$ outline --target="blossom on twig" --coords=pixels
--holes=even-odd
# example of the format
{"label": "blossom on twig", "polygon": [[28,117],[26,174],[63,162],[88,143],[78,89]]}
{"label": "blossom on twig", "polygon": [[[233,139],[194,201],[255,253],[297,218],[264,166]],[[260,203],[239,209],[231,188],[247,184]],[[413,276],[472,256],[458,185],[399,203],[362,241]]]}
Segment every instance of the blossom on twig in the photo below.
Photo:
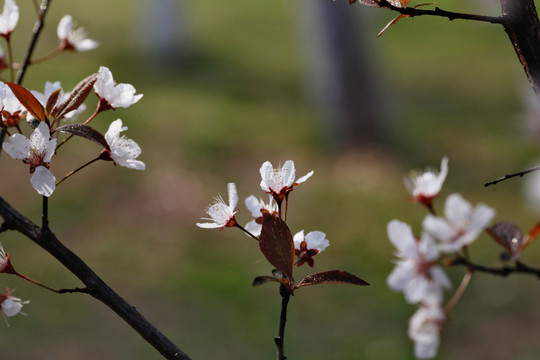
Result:
{"label": "blossom on twig", "polygon": [[432,237],[424,232],[419,240],[415,238],[409,225],[397,220],[392,220],[387,227],[387,231],[390,241],[398,250],[395,255],[399,258],[395,267],[387,279],[387,283],[390,288],[397,291],[403,291],[406,300],[410,303],[417,303],[422,301],[429,296],[435,296],[439,299],[442,299],[442,289],[451,287],[450,281],[443,269],[434,263],[439,257],[439,251]]}
{"label": "blossom on twig", "polygon": [[21,310],[24,305],[29,303],[29,301],[23,301],[19,298],[12,296],[9,288],[6,288],[5,294],[0,294],[0,305],[2,313],[7,317],[11,317],[17,315]]}
{"label": "blossom on twig", "polygon": [[318,231],[313,231],[305,235],[303,230],[294,235],[293,239],[295,250],[295,255],[299,258],[295,265],[300,266],[306,263],[311,267],[314,267],[314,262],[313,257],[319,253],[325,250],[329,245],[329,241],[326,237],[325,233]]}
{"label": "blossom on twig", "polygon": [[0,82],[0,112],[3,125],[7,127],[18,127],[20,120],[26,116],[26,111],[20,102],[13,93],[9,86],[2,82]]}
{"label": "blossom on twig", "polygon": [[16,273],[11,263],[10,258],[10,254],[6,254],[6,253],[1,243],[0,246],[0,273],[16,274]]}
{"label": "blossom on twig", "polygon": [[414,341],[414,351],[417,359],[430,359],[435,357],[440,343],[440,331],[446,320],[446,314],[442,307],[439,299],[433,296],[425,298],[420,307],[411,318],[409,322],[408,334],[410,339]]}
{"label": "blossom on twig", "polygon": [[433,198],[439,195],[440,191],[448,173],[448,158],[444,157],[441,162],[441,169],[439,173],[434,170],[429,169],[424,172],[411,171],[408,176],[404,180],[404,184],[411,194],[414,201],[422,203],[428,206],[431,206]]}
{"label": "blossom on twig", "polygon": [[135,95],[135,88],[130,84],[121,83],[116,85],[111,72],[107,67],[101,66],[98,72],[98,77],[94,85],[94,89],[100,100],[99,109],[103,110],[114,109],[121,107],[126,108],[137,102],[143,95],[141,94]]}
{"label": "blossom on twig", "polygon": [[86,51],[94,49],[99,45],[98,41],[87,38],[87,34],[83,28],[81,27],[74,29],[74,24],[71,15],[65,15],[60,21],[57,28],[57,33],[58,37],[61,42],[61,48],[67,50],[82,51]]}
{"label": "blossom on twig", "polygon": [[479,204],[474,208],[457,193],[448,196],[445,202],[444,212],[446,219],[428,214],[423,221],[423,228],[434,237],[440,240],[439,249],[446,252],[457,252],[464,246],[471,244],[487,226],[495,214],[495,210],[488,206],[483,204]]}
{"label": "blossom on twig", "polygon": [[0,36],[8,38],[15,28],[18,22],[19,16],[19,8],[13,0],[5,0],[2,14],[0,14]]}
{"label": "blossom on twig", "polygon": [[282,167],[281,164],[276,170],[268,160],[260,167],[260,174],[262,179],[260,185],[263,191],[271,194],[275,198],[277,202],[281,203],[288,193],[293,190],[293,187],[302,183],[312,176],[314,172],[312,171],[295,181],[295,168],[293,160],[287,160]]}
{"label": "blossom on twig", "polygon": [[44,122],[40,122],[37,128],[34,130],[29,139],[21,134],[14,134],[9,138],[9,142],[4,142],[3,147],[4,151],[10,156],[15,159],[23,160],[23,162],[30,165],[30,172],[33,173],[31,180],[32,185],[39,194],[48,197],[52,194],[56,187],[55,183],[56,179],[49,169],[49,164],[56,148],[56,139],[50,139],[50,134],[48,125]]}
{"label": "blossom on twig", "polygon": [[262,199],[258,199],[252,195],[245,199],[245,204],[248,209],[252,214],[255,219],[246,224],[245,229],[254,236],[256,237],[260,235],[262,228],[262,214],[267,213],[272,214],[278,216],[279,209],[272,196],[269,196],[269,200],[266,204]]}
{"label": "blossom on twig", "polygon": [[221,231],[225,227],[234,227],[237,223],[235,218],[235,214],[239,210],[235,210],[238,200],[238,196],[236,186],[233,182],[227,185],[228,191],[229,204],[227,205],[221,196],[214,197],[214,203],[209,206],[206,210],[206,213],[211,217],[207,218],[201,218],[204,220],[209,220],[212,222],[202,223],[196,223],[197,226],[201,228],[220,228]]}
{"label": "blossom on twig", "polygon": [[122,119],[117,119],[111,123],[107,131],[104,136],[111,151],[105,150],[103,151],[109,156],[103,155],[104,160],[109,160],[108,157],[116,163],[124,167],[137,170],[145,170],[145,163],[136,159],[141,154],[142,150],[136,142],[132,140],[120,135],[121,132],[127,130],[128,128],[122,125]]}

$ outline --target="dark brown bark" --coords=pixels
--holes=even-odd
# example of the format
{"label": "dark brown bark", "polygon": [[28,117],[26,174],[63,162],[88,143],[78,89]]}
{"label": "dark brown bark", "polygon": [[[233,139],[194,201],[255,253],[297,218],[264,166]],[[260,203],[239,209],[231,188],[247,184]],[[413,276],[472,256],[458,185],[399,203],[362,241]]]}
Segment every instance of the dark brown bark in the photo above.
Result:
{"label": "dark brown bark", "polygon": [[10,204],[0,197],[0,215],[4,220],[0,231],[14,230],[20,232],[52,255],[77,277],[86,287],[82,289],[61,290],[62,293],[77,292],[86,293],[101,301],[111,309],[126,322],[167,359],[191,359],[166,337],[131,305],[122,298],[112,289],[85,263],[75,254],[61,243],[55,235],[46,226],[40,227],[15,210]]}
{"label": "dark brown bark", "polygon": [[500,0],[503,17],[503,26],[510,39],[518,57],[533,88],[537,96],[540,100],[540,23],[534,2],[533,0]]}

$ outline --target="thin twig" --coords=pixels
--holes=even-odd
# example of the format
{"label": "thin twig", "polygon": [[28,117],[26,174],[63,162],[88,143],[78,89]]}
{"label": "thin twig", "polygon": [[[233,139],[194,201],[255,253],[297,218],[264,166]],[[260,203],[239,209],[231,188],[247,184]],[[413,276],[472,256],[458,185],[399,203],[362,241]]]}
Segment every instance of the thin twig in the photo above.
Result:
{"label": "thin twig", "polygon": [[50,0],[43,0],[43,1],[40,7],[40,11],[37,17],[33,30],[33,34],[31,39],[26,53],[23,59],[21,66],[17,75],[16,83],[20,85],[21,84],[29,64],[39,36],[44,25],[44,21],[46,13],[50,4]]}
{"label": "thin twig", "polygon": [[516,261],[514,266],[492,267],[485,266],[476,264],[462,257],[458,257],[451,259],[448,263],[449,266],[453,266],[462,265],[466,266],[470,271],[476,271],[486,273],[503,277],[509,276],[511,274],[518,273],[534,275],[540,278],[540,269],[531,267],[522,263],[523,262]]}
{"label": "thin twig", "polygon": [[448,11],[436,7],[432,10],[429,10],[411,7],[397,7],[393,5],[386,0],[381,0],[379,3],[379,7],[384,7],[410,17],[419,16],[435,16],[442,17],[446,18],[451,21],[457,19],[469,20],[492,23],[497,24],[503,24],[505,19],[501,16],[497,16],[499,17],[480,15],[463,13]]}
{"label": "thin twig", "polygon": [[465,291],[469,284],[472,277],[472,271],[468,268],[467,271],[464,276],[459,286],[454,294],[450,300],[447,304],[444,309],[446,313],[448,313],[452,310],[462,297]]}
{"label": "thin twig", "polygon": [[289,289],[284,285],[280,283],[280,294],[282,298],[279,329],[278,334],[274,339],[277,349],[277,360],[284,360],[287,358],[284,354],[284,340],[285,326],[287,318],[287,313],[288,303],[291,295]]}
{"label": "thin twig", "polygon": [[491,185],[494,185],[498,183],[514,177],[522,177],[527,174],[535,171],[540,170],[540,166],[537,166],[532,168],[518,172],[512,174],[508,174],[501,177],[497,179],[484,183],[484,186],[487,187]]}
{"label": "thin twig", "polygon": [[52,231],[44,231],[38,226],[17,211],[0,196],[0,216],[4,219],[6,228],[16,230],[27,237],[53,256],[77,277],[86,287],[82,289],[64,289],[59,291],[63,293],[77,292],[86,293],[99,300],[110,308],[136,331],[150,344],[167,359],[175,359],[190,360],[189,356],[183,352],[130,304],[121,297],[111,288],[81,259],[69,249],[63,245]]}

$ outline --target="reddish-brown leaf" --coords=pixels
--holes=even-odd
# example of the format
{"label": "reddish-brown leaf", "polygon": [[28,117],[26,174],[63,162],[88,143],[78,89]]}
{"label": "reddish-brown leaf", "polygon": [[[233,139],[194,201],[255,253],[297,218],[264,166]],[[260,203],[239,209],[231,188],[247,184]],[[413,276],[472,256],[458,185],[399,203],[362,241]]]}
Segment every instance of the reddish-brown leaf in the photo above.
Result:
{"label": "reddish-brown leaf", "polygon": [[294,245],[292,236],[288,227],[285,222],[278,217],[267,213],[266,212],[263,216],[262,228],[259,243],[260,248],[263,254],[272,265],[289,279],[292,280],[293,265],[294,259]]}
{"label": "reddish-brown leaf", "polygon": [[355,285],[366,286],[370,285],[369,283],[358,277],[345,271],[337,270],[330,271],[314,274],[307,276],[295,286],[295,289],[301,287],[310,285],[323,284],[351,284]]}
{"label": "reddish-brown leaf", "polygon": [[539,222],[531,229],[525,237],[522,243],[520,250],[522,250],[527,246],[540,235],[540,222]]}
{"label": "reddish-brown leaf", "polygon": [[410,1],[411,0],[400,0],[400,2],[403,7],[407,7]]}
{"label": "reddish-brown leaf", "polygon": [[67,133],[85,138],[94,142],[102,146],[106,149],[110,151],[110,148],[106,140],[102,134],[88,125],[82,124],[70,124],[68,125],[60,126],[55,130],[63,133]]}
{"label": "reddish-brown leaf", "polygon": [[492,236],[494,240],[506,249],[511,256],[517,255],[520,251],[523,238],[522,232],[518,226],[510,222],[506,221],[500,221],[485,230]]}
{"label": "reddish-brown leaf", "polygon": [[47,113],[47,114],[51,115],[58,101],[60,93],[62,90],[63,89],[58,89],[51,93],[51,94],[48,99],[47,99],[45,108]]}
{"label": "reddish-brown leaf", "polygon": [[25,88],[15,83],[9,82],[5,82],[10,88],[19,101],[34,117],[40,121],[48,121],[43,107],[40,102],[36,99],[32,93]]}
{"label": "reddish-brown leaf", "polygon": [[57,116],[59,118],[72,111],[77,109],[85,100],[90,93],[92,89],[94,84],[97,80],[98,74],[94,73],[81,81],[75,87],[70,94],[69,98],[66,101],[63,106],[60,110]]}

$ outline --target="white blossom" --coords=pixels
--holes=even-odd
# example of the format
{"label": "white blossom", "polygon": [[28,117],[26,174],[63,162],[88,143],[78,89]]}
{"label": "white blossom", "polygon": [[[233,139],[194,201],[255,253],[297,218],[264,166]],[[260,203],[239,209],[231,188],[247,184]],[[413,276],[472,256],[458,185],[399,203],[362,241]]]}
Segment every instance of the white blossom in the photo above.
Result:
{"label": "white blossom", "polygon": [[238,203],[238,196],[236,186],[233,182],[227,185],[228,191],[229,204],[227,205],[221,196],[215,197],[214,202],[206,209],[206,213],[211,217],[207,218],[202,218],[202,220],[208,220],[212,222],[198,223],[196,225],[201,228],[218,228],[222,229],[227,226],[233,226],[236,224],[235,215],[237,211],[235,209]]}
{"label": "white blossom", "polygon": [[395,254],[398,258],[395,267],[387,279],[387,283],[390,288],[397,291],[403,291],[406,300],[410,303],[417,303],[423,301],[426,297],[435,296],[442,300],[442,292],[443,288],[450,288],[451,284],[449,279],[441,267],[433,263],[439,258],[439,252],[434,241],[425,231],[419,241],[415,238],[409,225],[397,220],[393,220],[387,225],[387,230],[390,241],[396,247],[397,251]]}
{"label": "white blossom", "polygon": [[76,51],[86,51],[94,49],[100,44],[97,41],[87,38],[87,34],[83,28],[81,27],[74,29],[74,24],[71,15],[65,15],[60,21],[57,28],[57,35],[65,49],[72,49]]}
{"label": "white blossom", "polygon": [[411,318],[409,322],[408,334],[410,339],[414,341],[414,351],[416,359],[431,359],[435,357],[440,343],[440,331],[446,320],[446,315],[441,306],[440,300],[435,297],[427,297],[421,306]]}
{"label": "white blossom", "polygon": [[6,37],[10,35],[13,31],[18,23],[19,15],[19,8],[13,0],[5,0],[2,14],[0,16],[0,35]]}
{"label": "white blossom", "polygon": [[13,93],[9,86],[2,82],[0,82],[0,110],[8,113],[13,116],[14,115],[25,111],[25,109]]}
{"label": "white blossom", "polygon": [[444,157],[441,162],[441,169],[439,173],[434,170],[429,169],[424,172],[419,172],[413,171],[404,179],[404,183],[415,201],[424,202],[429,202],[440,193],[443,184],[448,173],[448,158]]}
{"label": "white blossom", "polygon": [[464,246],[471,244],[487,226],[495,214],[495,210],[488,206],[483,204],[479,204],[474,208],[458,194],[451,194],[447,198],[445,203],[444,212],[446,218],[437,217],[432,215],[427,215],[423,222],[423,228],[433,236],[441,241],[439,247],[441,251],[450,252],[457,252]]}
{"label": "white blossom", "polygon": [[295,181],[295,168],[293,160],[287,160],[282,167],[281,164],[276,170],[268,160],[260,167],[260,174],[262,179],[260,185],[263,191],[281,197],[281,201],[284,198],[285,194],[291,191],[295,185],[302,183],[312,176],[314,172],[312,171]]}
{"label": "white blossom", "polygon": [[304,230],[300,231],[293,236],[293,240],[295,249],[300,250],[301,248],[301,243],[305,240],[308,250],[317,250],[319,253],[326,249],[329,245],[329,241],[326,237],[326,233],[319,231],[314,231],[307,233],[309,234],[304,235]]}
{"label": "white blossom", "polygon": [[138,170],[145,170],[145,166],[144,162],[135,159],[141,154],[142,150],[136,142],[123,136],[119,136],[121,132],[127,130],[128,128],[122,125],[122,119],[117,119],[111,123],[105,135],[105,138],[110,148],[110,156],[115,163],[128,168]]}
{"label": "white blossom", "polygon": [[24,305],[29,303],[29,301],[23,301],[19,298],[12,296],[10,290],[6,288],[6,292],[0,296],[0,305],[2,312],[5,316],[10,317],[17,315],[21,310]]}
{"label": "white blossom", "polygon": [[101,100],[106,102],[105,106],[109,106],[114,109],[121,107],[126,108],[137,102],[143,95],[141,94],[135,95],[135,88],[130,84],[121,83],[119,84],[115,84],[111,71],[106,67],[101,66],[99,70],[97,79],[94,85],[94,90]]}
{"label": "white blossom", "polygon": [[10,137],[8,142],[4,142],[3,147],[4,151],[10,156],[15,159],[21,160],[30,165],[30,169],[33,174],[31,182],[36,191],[41,195],[49,197],[55,189],[55,184],[56,180],[48,168],[48,164],[54,154],[56,146],[56,139],[50,139],[50,135],[49,128],[45,122],[40,122],[37,128],[34,130],[29,139],[21,134],[15,134]]}
{"label": "white blossom", "polygon": [[256,237],[260,235],[262,227],[262,216],[264,212],[277,215],[279,210],[277,205],[274,200],[273,196],[269,196],[269,200],[266,204],[262,199],[258,199],[252,195],[245,199],[245,204],[247,208],[252,214],[254,220],[253,220],[246,224],[245,229],[254,236]]}
{"label": "white blossom", "polygon": [[300,266],[306,263],[311,267],[314,267],[314,262],[313,257],[324,250],[329,246],[329,241],[326,237],[325,233],[318,231],[313,231],[304,236],[304,231],[302,230],[294,235],[293,239],[295,250],[295,255],[299,258],[295,264],[295,265]]}

